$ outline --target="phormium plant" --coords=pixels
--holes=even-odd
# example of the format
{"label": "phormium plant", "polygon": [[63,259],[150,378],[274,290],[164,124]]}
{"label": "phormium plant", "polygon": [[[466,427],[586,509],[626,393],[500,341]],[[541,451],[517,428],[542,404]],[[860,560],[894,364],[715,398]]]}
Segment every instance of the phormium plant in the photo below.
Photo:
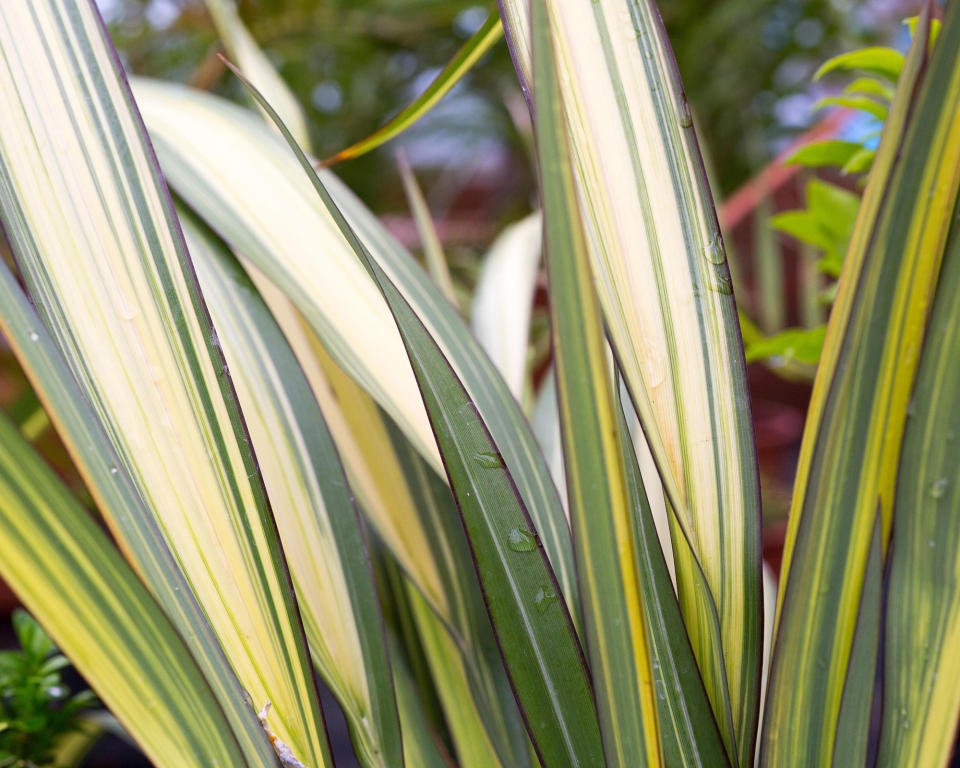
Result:
{"label": "phormium plant", "polygon": [[942,766],[950,756],[960,703],[958,679],[960,497],[957,470],[960,243],[960,12],[952,1],[933,46],[927,9],[902,68],[850,238],[825,339],[800,458],[768,665],[764,656],[759,484],[738,317],[723,245],[679,77],[654,4],[646,0],[501,0],[498,11],[535,124],[553,341],[556,408],[547,389],[537,413],[538,434],[497,368],[443,292],[330,170],[314,171],[294,104],[228,3],[217,2],[219,23],[261,114],[176,84],[126,80],[91,0],[8,0],[0,5],[0,213],[18,273],[0,267],[0,326],[79,468],[115,545],[6,420],[0,422],[0,572],[158,766],[332,766],[313,670],[320,672],[346,713],[356,754],[365,768],[403,766],[789,766]]}

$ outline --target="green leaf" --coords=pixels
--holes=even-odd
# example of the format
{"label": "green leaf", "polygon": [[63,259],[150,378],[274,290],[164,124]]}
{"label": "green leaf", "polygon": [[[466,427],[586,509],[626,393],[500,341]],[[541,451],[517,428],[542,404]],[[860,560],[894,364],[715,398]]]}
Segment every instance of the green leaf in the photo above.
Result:
{"label": "green leaf", "polygon": [[771,226],[789,234],[801,241],[821,249],[824,253],[819,269],[833,276],[837,276],[849,243],[861,202],[861,197],[836,185],[814,179],[807,183],[805,193],[807,208],[797,211],[789,211],[778,214],[770,219]]}
{"label": "green leaf", "polygon": [[840,171],[845,175],[869,171],[872,167],[876,154],[876,149],[863,148],[849,158]]}
{"label": "green leaf", "polygon": [[856,79],[844,88],[843,94],[862,94],[878,98],[882,101],[888,104],[892,101],[894,93],[894,89],[890,86],[875,78],[871,77],[861,77]]}
{"label": "green leaf", "polygon": [[821,98],[813,105],[813,110],[817,111],[829,106],[839,106],[858,110],[869,113],[881,121],[886,119],[888,112],[888,108],[870,96],[850,95],[842,95]]}
{"label": "green leaf", "polygon": [[814,81],[819,80],[828,73],[840,70],[859,70],[874,74],[896,83],[904,66],[904,56],[899,51],[885,47],[869,47],[859,50],[838,55],[829,59],[820,66],[813,76]]}
{"label": "green leaf", "polygon": [[863,199],[828,328],[804,433],[783,563],[776,634],[761,749],[762,764],[816,765],[831,760],[878,505],[884,546],[889,537],[901,456],[901,439],[908,420],[910,396],[960,182],[960,13],[951,7],[941,41],[927,61],[926,35],[917,35],[904,70]]}
{"label": "green leaf", "polygon": [[821,326],[813,329],[795,328],[787,329],[770,337],[760,339],[749,344],[746,350],[747,363],[772,357],[784,358],[787,362],[792,360],[809,365],[816,365],[820,357],[824,341],[826,326]]}
{"label": "green leaf", "polygon": [[419,97],[373,134],[326,159],[322,164],[327,166],[363,155],[388,141],[406,130],[421,118],[446,95],[502,36],[503,28],[498,14],[492,11],[486,21],[462,47]]}
{"label": "green leaf", "polygon": [[[264,764],[247,761],[199,668],[163,612],[107,538],[6,418],[0,415],[0,547],[5,554],[0,560],[0,575],[41,622],[104,701],[120,718],[156,766],[207,768],[212,765],[248,766]],[[30,631],[25,641],[35,651],[41,651],[42,632]],[[17,621],[19,633],[24,633],[23,621]]]}
{"label": "green leaf", "polygon": [[793,165],[802,165],[807,167],[844,166],[853,155],[861,149],[861,144],[842,140],[823,140],[810,143],[801,147],[784,160],[784,164]]}
{"label": "green leaf", "polygon": [[[734,740],[740,763],[751,764],[757,717],[762,619],[760,605],[760,510],[753,427],[742,403],[747,401],[746,378],[732,285],[708,185],[674,58],[655,4],[639,0],[603,0],[591,3],[551,3],[552,30],[581,214],[605,325],[669,498],[677,512],[672,524],[687,529],[692,555],[679,528],[673,531],[680,599],[692,642],[718,721],[735,723]],[[507,40],[523,87],[535,94],[531,73],[529,10],[527,0],[500,0]],[[709,604],[719,607],[722,646],[717,649]],[[707,596],[696,593],[697,572],[701,565],[710,588]]]}
{"label": "green leaf", "polygon": [[602,765],[598,730],[587,671],[569,613],[559,595],[559,587],[543,550],[535,543],[532,549],[517,542],[535,541],[534,528],[496,446],[471,399],[429,332],[353,231],[306,157],[270,107],[247,81],[242,81],[277,123],[323,202],[359,260],[377,282],[395,318],[416,375],[467,533],[498,641],[529,732],[542,760],[549,766]]}
{"label": "green leaf", "polygon": [[[117,458],[158,525],[242,684],[258,707],[268,700],[274,705],[273,728],[298,757],[316,767],[330,763],[313,674],[289,579],[261,481],[225,366],[172,208],[118,62],[92,2],[43,0],[0,6],[0,87],[6,107],[0,125],[0,215],[31,299],[110,440]],[[75,454],[92,450],[88,445],[73,445]]]}

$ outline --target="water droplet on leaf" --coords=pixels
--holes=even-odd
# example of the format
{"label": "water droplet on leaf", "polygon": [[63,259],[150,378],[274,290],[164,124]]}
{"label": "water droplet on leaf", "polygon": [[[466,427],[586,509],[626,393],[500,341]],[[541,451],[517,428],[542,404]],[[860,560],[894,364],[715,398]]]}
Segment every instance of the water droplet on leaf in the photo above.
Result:
{"label": "water droplet on leaf", "polygon": [[932,483],[930,490],[930,494],[932,498],[938,499],[944,496],[949,482],[946,478],[940,478]]}
{"label": "water droplet on leaf", "polygon": [[705,245],[703,251],[705,256],[710,263],[717,265],[723,264],[726,260],[725,255],[725,251],[721,232],[717,230]]}
{"label": "water droplet on leaf", "polygon": [[518,527],[511,530],[508,537],[508,544],[511,550],[519,552],[528,552],[536,549],[539,543],[536,534]]}
{"label": "water droplet on leaf", "polygon": [[473,457],[480,466],[493,469],[498,468],[503,468],[504,464],[502,456],[496,452],[476,452]]}
{"label": "water droplet on leaf", "polygon": [[535,598],[536,605],[539,613],[542,614],[548,609],[550,605],[557,601],[558,598],[555,591],[552,587],[543,586],[538,589]]}

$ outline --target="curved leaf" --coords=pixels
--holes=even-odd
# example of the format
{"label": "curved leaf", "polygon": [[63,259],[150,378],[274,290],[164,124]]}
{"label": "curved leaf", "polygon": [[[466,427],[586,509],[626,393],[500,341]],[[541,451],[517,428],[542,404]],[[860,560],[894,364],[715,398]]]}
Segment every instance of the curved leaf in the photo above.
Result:
{"label": "curved leaf", "polygon": [[529,733],[541,760],[550,766],[603,765],[589,678],[571,618],[558,593],[559,587],[546,556],[531,530],[532,524],[497,447],[463,385],[422,322],[354,232],[291,135],[263,99],[247,81],[242,81],[274,119],[356,257],[375,279],[395,319],[414,370],[460,512],[503,657]]}
{"label": "curved leaf", "polygon": [[[924,332],[960,184],[960,60],[953,45],[938,44],[928,61],[925,34],[915,36],[866,189],[830,318],[803,439],[783,561],[776,633],[761,750],[761,761],[771,764],[814,765],[831,760],[843,687],[848,667],[878,504],[884,550],[889,536],[903,435]],[[954,34],[960,33],[960,14],[953,13]]]}
{"label": "curved leaf", "polygon": [[372,135],[348,147],[323,161],[322,165],[327,166],[363,155],[402,133],[422,117],[451,90],[472,67],[502,36],[503,28],[497,13],[491,13],[479,30],[471,37],[417,99]]}
{"label": "curved leaf", "polygon": [[[136,94],[168,180],[200,216],[238,253],[249,260],[282,289],[302,312],[334,360],[382,406],[439,474],[444,474],[430,424],[396,326],[374,282],[359,263],[339,229],[282,143],[253,113],[212,96],[167,84],[138,80]],[[419,266],[333,174],[322,170],[321,177],[361,240],[414,308],[468,390],[492,434],[530,514],[575,616],[575,585],[569,530],[559,497],[525,417],[496,370],[455,310]]]}

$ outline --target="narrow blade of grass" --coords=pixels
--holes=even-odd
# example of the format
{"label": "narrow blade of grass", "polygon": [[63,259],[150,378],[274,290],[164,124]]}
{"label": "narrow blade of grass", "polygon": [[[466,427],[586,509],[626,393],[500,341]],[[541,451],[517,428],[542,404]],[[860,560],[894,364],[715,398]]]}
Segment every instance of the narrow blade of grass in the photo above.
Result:
{"label": "narrow blade of grass", "polygon": [[482,26],[464,45],[421,95],[386,124],[370,136],[340,151],[322,162],[325,167],[363,155],[402,133],[422,117],[445,96],[503,35],[503,28],[498,13],[492,12]]}

